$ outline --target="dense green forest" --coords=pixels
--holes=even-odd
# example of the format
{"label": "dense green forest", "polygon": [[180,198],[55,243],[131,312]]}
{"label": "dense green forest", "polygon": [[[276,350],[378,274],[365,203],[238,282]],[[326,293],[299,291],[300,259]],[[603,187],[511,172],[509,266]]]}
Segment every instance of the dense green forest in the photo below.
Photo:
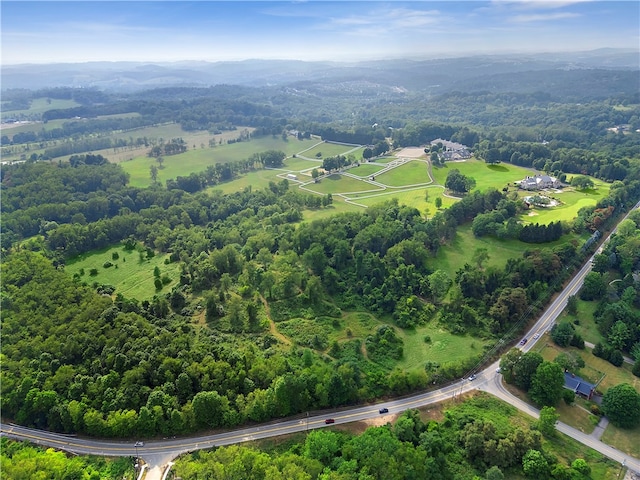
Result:
{"label": "dense green forest", "polygon": [[[512,341],[596,247],[596,240],[640,199],[640,159],[638,155],[639,98],[615,81],[614,92],[588,94],[580,104],[567,88],[552,92],[470,90],[430,95],[423,90],[390,93],[376,97],[342,91],[322,98],[315,94],[292,94],[292,87],[180,87],[125,93],[67,89],[12,93],[6,98],[22,108],[35,98],[74,99],[76,107],[45,111],[35,129],[2,136],[3,154],[21,152],[27,162],[3,166],[1,173],[2,235],[2,417],[35,427],[109,437],[172,435],[255,422],[417,391],[461,377],[498,352],[499,340]],[[471,190],[449,207],[430,216],[393,200],[356,213],[344,213],[306,222],[307,211],[330,211],[334,198],[292,188],[287,179],[225,195],[206,188],[282,162],[283,152],[257,152],[238,162],[221,164],[145,188],[132,187],[124,170],[93,150],[129,145],[145,146],[153,157],[191,148],[178,138],[166,143],[136,135],[137,128],[175,121],[185,130],[229,131],[239,125],[255,127],[252,136],[299,134],[369,146],[370,153],[406,146],[422,146],[439,138],[463,143],[487,163],[503,162],[538,169],[562,178],[572,174],[588,175],[614,183],[596,205],[582,208],[574,220],[524,226],[515,220],[525,206],[507,190]],[[605,341],[594,352],[614,363],[624,354],[640,358],[639,216],[634,213],[596,258],[580,298],[600,301],[595,317]],[[69,274],[65,267],[80,255],[118,245],[125,253],[100,267],[115,269],[125,261],[141,265],[154,255],[165,254],[180,276],[166,281],[158,271],[155,295],[147,300],[126,297],[116,286],[100,282],[99,269]],[[403,370],[397,365],[405,356],[404,334],[431,323],[455,336],[471,335],[484,343],[464,359]],[[469,252],[468,262],[454,272],[434,267],[437,254],[453,242],[460,227],[470,225],[474,236],[516,241],[524,254],[496,266]],[[409,447],[388,428],[377,431],[394,449],[407,450],[407,463],[426,456],[418,439],[431,428],[421,424]],[[345,465],[353,465],[357,448],[344,439],[339,443]],[[345,320],[353,312],[371,320],[364,335]],[[330,334],[343,328],[346,340],[336,342]],[[334,468],[316,457],[311,468]],[[128,139],[114,137],[114,131],[131,133]],[[317,92],[321,84],[294,91]]]}

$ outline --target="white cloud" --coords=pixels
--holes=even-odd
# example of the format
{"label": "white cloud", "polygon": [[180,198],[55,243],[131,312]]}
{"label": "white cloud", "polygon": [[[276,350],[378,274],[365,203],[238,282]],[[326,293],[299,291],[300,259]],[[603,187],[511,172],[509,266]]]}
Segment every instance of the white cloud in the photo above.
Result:
{"label": "white cloud", "polygon": [[562,20],[572,18],[580,17],[581,15],[575,13],[563,12],[557,12],[559,13],[539,14],[529,14],[517,15],[510,18],[510,21],[516,23],[541,22],[546,22],[551,21]]}

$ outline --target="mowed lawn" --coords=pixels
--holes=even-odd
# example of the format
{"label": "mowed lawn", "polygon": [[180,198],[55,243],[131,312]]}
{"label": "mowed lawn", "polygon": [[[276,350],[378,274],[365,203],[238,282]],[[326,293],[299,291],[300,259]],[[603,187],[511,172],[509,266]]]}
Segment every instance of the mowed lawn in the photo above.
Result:
{"label": "mowed lawn", "polygon": [[296,153],[307,158],[316,158],[321,159],[329,157],[333,157],[339,155],[345,155],[353,154],[357,162],[362,160],[362,151],[364,147],[358,147],[350,145],[331,143],[320,141],[316,139],[311,139],[312,143],[303,150],[299,149]]}
{"label": "mowed lawn", "polygon": [[445,163],[444,167],[433,167],[432,172],[434,179],[440,184],[444,186],[448,172],[454,169],[458,169],[461,174],[474,178],[476,181],[476,189],[483,191],[492,188],[500,190],[506,186],[524,178],[528,175],[532,175],[532,171],[521,167],[505,163],[495,164],[489,164],[475,159],[471,159],[466,161]]}
{"label": "mowed lawn", "polygon": [[426,184],[431,182],[428,172],[428,166],[426,162],[420,161],[411,161],[376,176],[376,181],[389,186],[396,187],[408,186],[422,184]]}
{"label": "mowed lawn", "polygon": [[359,166],[348,169],[349,173],[362,177],[368,177],[378,172],[385,167],[381,165],[370,164],[364,163],[366,164],[360,164]]}
{"label": "mowed lawn", "polygon": [[371,191],[382,191],[382,188],[354,178],[340,175],[338,174],[333,174],[324,178],[318,183],[310,184],[305,187],[311,190],[320,193],[325,194],[329,193],[333,194],[354,192]]}
{"label": "mowed lawn", "polygon": [[[117,245],[109,248],[86,253],[68,261],[64,271],[71,275],[78,274],[81,281],[91,285],[95,282],[104,285],[111,285],[116,288],[115,294],[119,293],[128,298],[135,298],[139,300],[148,300],[158,293],[167,293],[179,282],[180,272],[180,263],[165,264],[165,259],[170,258],[165,254],[157,254],[151,258],[147,258],[145,253],[141,261],[139,251],[126,251],[122,245]],[[154,284],[155,279],[154,270],[156,266],[159,268],[161,277],[166,275],[171,279],[170,283],[164,285],[160,291],[156,290]],[[90,276],[90,270],[95,268],[98,272],[97,276]],[[108,261],[114,265],[108,268],[103,266]],[[113,257],[114,252],[120,257],[115,261]],[[79,274],[83,268],[84,275]]]}
{"label": "mowed lawn", "polygon": [[[316,143],[314,139],[301,141],[294,139],[284,141],[279,137],[266,136],[247,141],[230,144],[219,145],[213,148],[193,148],[189,146],[190,150],[182,154],[164,157],[163,165],[158,171],[158,181],[164,184],[166,180],[204,171],[208,166],[218,164],[245,160],[255,153],[268,150],[279,150],[290,156]],[[150,174],[150,168],[152,164],[158,165],[155,159],[144,156],[140,156],[121,164],[124,170],[130,174],[130,182],[133,186],[144,187],[150,185],[151,181]]]}

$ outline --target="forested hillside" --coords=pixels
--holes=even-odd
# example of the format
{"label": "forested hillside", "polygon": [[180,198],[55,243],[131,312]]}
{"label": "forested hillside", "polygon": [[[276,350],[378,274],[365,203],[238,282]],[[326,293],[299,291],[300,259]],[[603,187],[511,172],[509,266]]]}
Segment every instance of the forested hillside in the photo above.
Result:
{"label": "forested hillside", "polygon": [[[502,66],[479,77],[465,75],[445,90],[430,91],[417,76],[403,88],[388,83],[399,77],[383,72],[384,86],[362,83],[363,72],[352,72],[337,84],[328,78],[266,86],[175,87],[125,93],[71,88],[7,92],[19,120],[42,121],[2,131],[2,154],[17,162],[2,167],[2,413],[8,419],[40,428],[115,437],[171,435],[254,422],[411,392],[459,378],[499,351],[496,345],[513,339],[596,247],[595,241],[640,199],[639,100],[633,85],[637,70],[549,71],[544,64],[523,72]],[[194,150],[211,153],[222,143],[189,144],[181,138],[149,138],[147,131],[169,122],[183,133],[232,131],[241,124],[253,130],[227,142],[251,143],[251,139],[269,137],[300,141],[311,136],[355,144],[369,154],[407,146],[425,148],[436,139],[460,142],[487,164],[507,163],[541,170],[562,180],[588,175],[611,184],[597,192],[598,200],[579,209],[574,217],[541,225],[519,220],[527,208],[518,193],[508,187],[474,189],[475,179],[465,179],[460,190],[443,181],[439,188],[448,192],[447,207],[426,213],[395,200],[374,204],[357,212],[333,214],[336,197],[297,188],[297,182],[280,179],[260,188],[250,185],[228,194],[210,190],[251,173],[282,167],[284,151],[253,151],[234,161],[212,162],[201,171],[188,171],[184,155]],[[601,345],[603,357],[633,352],[638,340],[638,219],[635,215],[597,259],[586,290],[601,301],[597,320],[609,346]],[[133,187],[122,167],[108,161],[117,148],[137,148],[158,172],[168,155],[186,172],[146,188]],[[463,228],[475,239],[490,238],[509,244],[513,256],[487,264],[487,250],[471,249],[459,265],[448,267],[437,257],[457,241]],[[129,297],[123,284],[109,283],[107,273],[126,267],[151,277],[154,288],[145,299]],[[426,334],[416,341],[416,333],[427,326],[460,345],[460,356],[440,362],[427,357],[436,342]],[[35,99],[67,102],[36,115],[27,109]],[[98,265],[72,270],[72,264],[107,251],[110,256]],[[558,88],[541,94],[535,83],[543,78],[557,81]],[[531,83],[512,83],[530,71]],[[335,158],[325,154],[322,164],[328,169]]]}

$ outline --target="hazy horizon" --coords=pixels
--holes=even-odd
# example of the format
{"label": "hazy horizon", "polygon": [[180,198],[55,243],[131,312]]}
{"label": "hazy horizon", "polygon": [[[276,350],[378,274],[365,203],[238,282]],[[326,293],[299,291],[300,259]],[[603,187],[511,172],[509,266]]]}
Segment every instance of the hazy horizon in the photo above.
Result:
{"label": "hazy horizon", "polygon": [[113,1],[4,1],[0,3],[1,13],[2,65],[102,62],[150,62],[270,60],[347,61],[399,58],[427,58],[484,54],[508,54],[580,52],[606,48],[640,49],[640,3],[633,1],[587,1],[571,0],[541,1],[461,1],[421,2],[322,1],[290,2],[262,1],[245,2],[177,1],[145,1],[135,2]]}

